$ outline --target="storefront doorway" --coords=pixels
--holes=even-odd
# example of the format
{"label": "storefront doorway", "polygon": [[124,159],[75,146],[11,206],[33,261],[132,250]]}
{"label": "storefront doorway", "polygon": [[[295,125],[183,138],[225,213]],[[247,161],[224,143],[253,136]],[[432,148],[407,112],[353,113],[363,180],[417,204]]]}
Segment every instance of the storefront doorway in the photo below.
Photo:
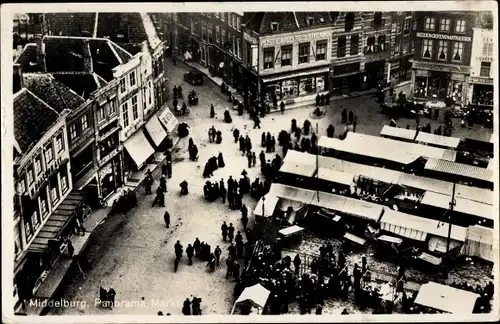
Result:
{"label": "storefront doorway", "polygon": [[382,61],[378,61],[367,63],[365,65],[365,76],[366,78],[365,83],[368,88],[373,88],[377,87],[378,83],[381,81],[385,80],[384,75],[385,64],[385,60],[380,60]]}
{"label": "storefront doorway", "polygon": [[476,105],[493,106],[493,85],[478,84],[474,84],[473,87],[472,97],[471,104]]}

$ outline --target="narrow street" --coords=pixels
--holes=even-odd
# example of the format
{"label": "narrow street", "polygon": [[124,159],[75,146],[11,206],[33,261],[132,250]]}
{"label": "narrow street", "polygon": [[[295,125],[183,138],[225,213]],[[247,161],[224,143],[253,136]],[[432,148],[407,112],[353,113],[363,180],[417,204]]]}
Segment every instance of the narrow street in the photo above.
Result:
{"label": "narrow street", "polygon": [[[200,99],[199,106],[190,107],[190,116],[179,118],[190,126],[190,133],[199,150],[199,162],[189,162],[187,150],[187,138],[181,140],[178,145],[181,149],[173,158],[173,174],[167,185],[166,208],[151,207],[155,195],[145,196],[143,188],[139,187],[138,193],[139,206],[124,216],[115,216],[106,222],[96,235],[95,259],[91,259],[92,267],[85,279],[78,277],[64,290],[64,298],[87,302],[87,308],[52,309],[52,314],[74,315],[79,314],[93,315],[102,314],[120,315],[125,314],[141,315],[146,314],[152,315],[160,311],[174,315],[181,314],[182,302],[190,296],[201,297],[203,314],[226,314],[230,312],[233,300],[233,283],[225,279],[226,268],[224,263],[227,255],[227,243],[221,242],[220,227],[223,221],[234,224],[237,230],[242,229],[239,211],[232,211],[220,202],[208,203],[203,199],[203,186],[206,180],[201,176],[207,158],[222,152],[227,166],[216,171],[211,181],[227,180],[230,175],[238,179],[242,170],[246,169],[251,180],[260,175],[259,162],[255,168],[247,169],[247,159],[242,156],[233,140],[232,133],[233,127],[239,128],[241,134],[250,136],[256,155],[260,152],[260,138],[263,131],[269,131],[276,136],[283,129],[289,130],[291,119],[295,118],[300,127],[306,118],[315,126],[317,121],[320,135],[326,134],[326,129],[330,123],[334,124],[337,134],[343,131],[340,121],[341,106],[354,111],[359,119],[357,131],[377,136],[383,125],[389,123],[389,118],[381,114],[374,97],[370,96],[334,101],[327,117],[316,120],[309,118],[310,109],[301,108],[288,111],[284,114],[274,113],[262,119],[262,129],[253,130],[253,123],[246,114],[240,117],[232,109],[233,124],[227,124],[222,121],[223,110],[229,105],[227,98],[222,96],[218,87],[206,78],[204,86],[194,87]],[[174,244],[178,239],[186,250],[187,244],[192,244],[196,237],[211,245],[212,251],[218,244],[223,251],[221,266],[213,273],[208,271],[205,262],[195,261],[194,266],[188,266],[185,254],[181,260],[178,271],[174,274]],[[99,286],[106,288],[112,287],[117,291],[116,301],[124,304],[111,310],[99,308],[93,301],[99,296]],[[180,62],[177,67],[169,65],[166,74],[170,79],[169,90],[175,85],[182,85],[185,98],[192,87],[182,81],[182,75],[188,68]],[[223,132],[223,142],[219,145],[208,142],[208,130],[212,125]],[[181,197],[179,185],[185,179],[189,184],[189,195]],[[480,139],[489,139],[487,132],[473,130],[468,136]],[[243,198],[251,215],[256,202],[247,195]],[[166,228],[162,218],[166,209],[171,216],[170,229]],[[216,108],[217,114],[215,120],[209,119],[209,109],[212,102]],[[399,120],[399,125],[414,125],[414,121]],[[154,173],[156,181],[153,190],[158,186],[159,170]],[[453,136],[466,136],[457,133]],[[278,147],[276,153],[282,153]],[[464,130],[457,127],[457,132]]]}

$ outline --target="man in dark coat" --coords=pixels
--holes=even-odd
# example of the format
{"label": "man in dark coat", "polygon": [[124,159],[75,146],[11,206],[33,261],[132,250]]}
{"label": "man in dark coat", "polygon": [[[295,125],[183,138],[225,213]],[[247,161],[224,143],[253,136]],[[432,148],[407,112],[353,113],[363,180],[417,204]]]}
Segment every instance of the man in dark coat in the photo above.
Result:
{"label": "man in dark coat", "polygon": [[196,258],[197,257],[199,257],[200,253],[201,246],[201,242],[200,242],[199,238],[196,238],[193,244],[193,246]]}
{"label": "man in dark coat", "polygon": [[244,230],[246,230],[248,222],[248,210],[245,204],[243,204],[241,208],[241,212],[242,216],[241,221],[242,219],[242,223]]}
{"label": "man in dark coat", "polygon": [[233,274],[235,281],[238,281],[240,276],[240,266],[238,262],[236,261],[234,261],[233,272]]}
{"label": "man in dark coat", "polygon": [[342,122],[343,124],[347,122],[347,110],[344,108],[341,112],[341,116]]}
{"label": "man in dark coat", "polygon": [[214,118],[215,116],[215,110],[213,104],[211,104],[210,111],[210,118]]}
{"label": "man in dark coat", "polygon": [[264,164],[265,166],[265,154],[263,150],[262,149],[259,155],[260,162],[261,168]]}
{"label": "man in dark coat", "polygon": [[164,219],[166,226],[166,228],[169,228],[170,222],[170,216],[168,212],[169,211],[165,211],[164,215]]}
{"label": "man in dark coat", "polygon": [[240,132],[236,127],[233,131],[234,142],[236,143],[238,142],[239,134],[240,136]]}
{"label": "man in dark coat", "polygon": [[294,259],[293,264],[294,262],[295,275],[298,276],[299,274],[299,272],[300,266],[302,262],[298,254],[297,254]]}
{"label": "man in dark coat", "polygon": [[226,261],[227,271],[226,275],[226,279],[233,275],[233,270],[234,264],[232,259],[230,258],[229,257]]}
{"label": "man in dark coat", "polygon": [[188,264],[191,265],[193,264],[192,259],[194,255],[194,247],[190,244],[189,243],[187,249],[186,247],[186,252],[188,259]]}
{"label": "man in dark coat", "polygon": [[182,311],[183,314],[187,316],[190,315],[191,315],[191,302],[187,297],[183,304]]}
{"label": "man in dark coat", "polygon": [[239,138],[239,147],[240,153],[241,151],[244,155],[245,149],[245,138],[241,135]]}
{"label": "man in dark coat", "polygon": [[281,100],[280,107],[281,113],[284,114],[285,108],[285,103],[282,101]]}
{"label": "man in dark coat", "polygon": [[214,253],[216,260],[216,266],[219,266],[220,264],[220,257],[222,253],[222,251],[218,245],[217,245],[214,251]]}
{"label": "man in dark coat", "polygon": [[222,200],[222,204],[225,204],[226,197],[227,193],[227,191],[222,181],[222,184],[219,189],[219,194]]}
{"label": "man in dark coat", "polygon": [[234,233],[235,229],[232,223],[230,223],[228,229],[228,236],[229,242],[232,242],[234,238]]}
{"label": "man in dark coat", "polygon": [[255,116],[253,120],[254,122],[254,127],[253,127],[254,129],[258,128],[261,129],[260,124],[261,122],[259,117],[257,116]]}
{"label": "man in dark coat", "polygon": [[221,226],[221,232],[223,240],[225,243],[228,233],[228,227],[225,221],[224,221],[222,225]]}
{"label": "man in dark coat", "polygon": [[330,124],[327,129],[327,137],[332,138],[334,137],[335,130],[334,126]]}
{"label": "man in dark coat", "polygon": [[153,178],[149,172],[151,171],[147,170],[149,171],[146,176],[145,181],[144,179],[145,191],[146,195],[148,195],[152,194],[151,188],[153,184],[154,181]]}

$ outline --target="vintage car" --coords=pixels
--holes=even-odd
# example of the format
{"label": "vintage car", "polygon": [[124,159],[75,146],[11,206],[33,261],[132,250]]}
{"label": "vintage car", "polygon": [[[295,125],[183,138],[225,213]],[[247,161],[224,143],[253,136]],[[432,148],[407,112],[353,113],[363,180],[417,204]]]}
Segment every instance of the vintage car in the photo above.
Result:
{"label": "vintage car", "polygon": [[202,85],[204,81],[204,76],[202,72],[193,69],[183,75],[184,81],[192,85]]}

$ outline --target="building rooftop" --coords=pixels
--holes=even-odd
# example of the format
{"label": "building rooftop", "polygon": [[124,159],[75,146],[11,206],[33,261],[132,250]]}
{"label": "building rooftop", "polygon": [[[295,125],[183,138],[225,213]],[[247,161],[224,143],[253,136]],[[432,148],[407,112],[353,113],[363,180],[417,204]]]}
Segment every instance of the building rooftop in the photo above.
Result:
{"label": "building rooftop", "polygon": [[26,152],[34,144],[38,142],[46,131],[57,121],[59,114],[47,104],[28,90],[24,88],[14,95],[13,105],[14,121],[14,136],[22,152]]}
{"label": "building rooftop", "polygon": [[[334,21],[328,12],[251,12],[244,14],[243,22],[245,23],[247,28],[259,34],[266,34],[273,33],[271,27],[271,23],[275,22],[279,24],[279,28],[277,32],[281,33],[286,32],[291,32],[306,28],[311,28],[331,25]],[[312,18],[312,24],[310,24],[310,18]]]}
{"label": "building rooftop", "polygon": [[73,110],[77,108],[86,101],[84,99],[68,87],[56,79],[51,75],[47,73],[23,73],[23,86],[37,97],[59,113],[66,109]]}
{"label": "building rooftop", "polygon": [[162,43],[148,13],[125,13],[103,12],[96,13],[49,13],[45,14],[46,20],[52,35],[69,36],[77,36],[106,38],[121,46],[134,55],[141,50],[140,44],[146,40],[152,49]]}
{"label": "building rooftop", "polygon": [[94,72],[107,81],[113,80],[113,73],[112,69],[121,64],[128,62],[132,57],[132,55],[108,39],[97,38],[54,36],[45,36],[42,41],[45,45],[45,66],[47,72]]}
{"label": "building rooftop", "polygon": [[105,80],[96,73],[82,72],[56,72],[51,74],[56,80],[61,82],[68,87],[85,100],[89,98],[91,93],[96,90],[99,89],[107,84],[106,80]]}
{"label": "building rooftop", "polygon": [[14,61],[14,64],[20,64],[23,71],[28,72],[44,72],[45,69],[44,62],[39,60],[37,50],[37,44],[33,43],[28,43],[30,44],[26,44],[21,52]]}

